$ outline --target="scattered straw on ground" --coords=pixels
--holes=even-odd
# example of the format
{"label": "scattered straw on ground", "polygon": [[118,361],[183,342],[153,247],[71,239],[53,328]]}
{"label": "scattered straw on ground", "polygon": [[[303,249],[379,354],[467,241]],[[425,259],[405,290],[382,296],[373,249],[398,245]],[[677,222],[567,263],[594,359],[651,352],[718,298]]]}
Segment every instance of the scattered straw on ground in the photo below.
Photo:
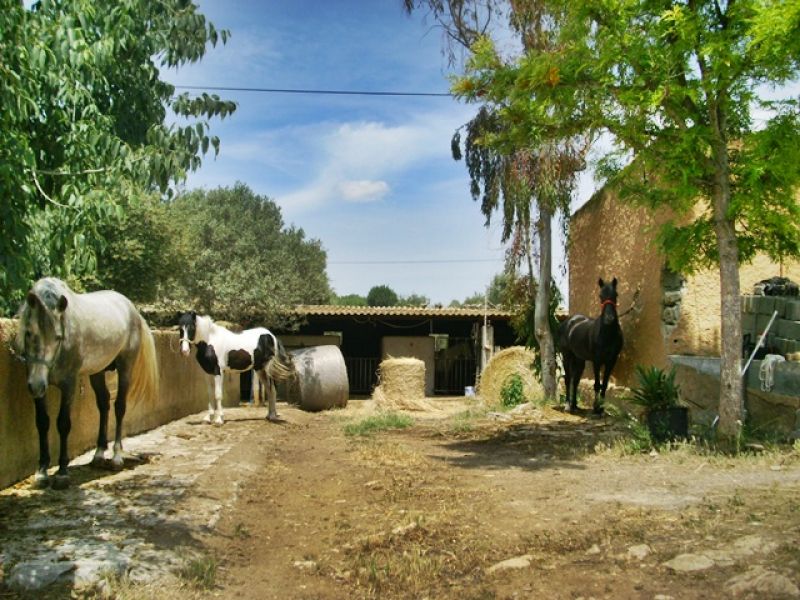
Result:
{"label": "scattered straw on ground", "polygon": [[400,358],[389,358],[382,361],[379,366],[379,384],[375,389],[372,397],[378,407],[385,410],[432,411],[439,410],[425,396],[425,365],[422,360],[406,357]]}
{"label": "scattered straw on ground", "polygon": [[523,383],[524,397],[529,401],[541,398],[543,391],[541,383],[534,373],[532,365],[536,354],[530,349],[520,346],[512,346],[494,355],[488,363],[481,376],[477,391],[484,403],[489,406],[501,404],[501,392],[508,379],[515,374],[519,375]]}

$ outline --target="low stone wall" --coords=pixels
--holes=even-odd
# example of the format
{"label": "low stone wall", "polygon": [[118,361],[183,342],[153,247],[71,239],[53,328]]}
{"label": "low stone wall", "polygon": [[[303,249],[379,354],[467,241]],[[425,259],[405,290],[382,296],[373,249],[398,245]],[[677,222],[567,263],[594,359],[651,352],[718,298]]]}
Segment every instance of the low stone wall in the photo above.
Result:
{"label": "low stone wall", "polygon": [[[38,464],[38,435],[36,430],[34,404],[27,387],[25,366],[10,353],[9,344],[16,332],[17,321],[0,319],[0,489],[33,474]],[[160,378],[160,392],[157,398],[130,399],[122,427],[124,436],[140,433],[184,416],[202,411],[207,407],[209,395],[208,380],[193,357],[185,358],[177,351],[178,337],[176,331],[154,331]],[[96,445],[99,418],[94,396],[86,376],[78,384],[71,411],[72,429],[69,438],[69,453],[72,458]],[[50,448],[53,465],[58,462],[58,437],[56,421],[60,399],[59,391],[51,386],[48,395],[48,411],[51,418],[50,435]],[[225,405],[239,405],[239,376],[228,374],[225,378]],[[107,373],[107,379],[114,401],[116,394],[116,373]],[[110,412],[108,438],[113,441],[115,424],[113,405]]]}

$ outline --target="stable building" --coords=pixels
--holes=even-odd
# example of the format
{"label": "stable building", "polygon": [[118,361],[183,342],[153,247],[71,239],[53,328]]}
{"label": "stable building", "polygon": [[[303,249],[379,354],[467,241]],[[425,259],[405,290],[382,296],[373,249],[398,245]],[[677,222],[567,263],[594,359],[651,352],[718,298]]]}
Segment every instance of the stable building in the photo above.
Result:
{"label": "stable building", "polygon": [[378,365],[386,357],[415,357],[426,364],[426,395],[463,395],[466,387],[475,385],[480,372],[496,350],[516,344],[516,336],[510,324],[512,312],[488,308],[374,307],[362,306],[301,305],[292,309],[292,315],[302,323],[296,331],[277,332],[287,349],[292,349],[327,344],[336,344],[343,354],[348,374],[351,395],[369,395],[377,382]]}

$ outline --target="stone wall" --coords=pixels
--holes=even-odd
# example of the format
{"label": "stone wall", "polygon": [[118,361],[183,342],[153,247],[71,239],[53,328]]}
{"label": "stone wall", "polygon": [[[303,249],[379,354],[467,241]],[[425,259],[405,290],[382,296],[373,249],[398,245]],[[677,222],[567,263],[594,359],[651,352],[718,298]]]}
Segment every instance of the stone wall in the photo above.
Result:
{"label": "stone wall", "polygon": [[[9,352],[9,344],[16,330],[16,321],[0,319],[0,489],[33,474],[38,464],[38,436],[35,425],[34,403],[27,389],[25,367]],[[209,394],[205,376],[193,357],[184,358],[177,350],[179,336],[173,331],[155,331],[154,335],[160,374],[160,393],[158,398],[131,399],[128,404],[123,426],[125,436],[145,431],[184,416],[204,410],[207,406]],[[72,458],[96,445],[98,426],[98,412],[87,376],[78,385],[71,412],[72,428],[69,438],[69,453]],[[58,462],[58,436],[55,425],[60,393],[51,387],[48,394],[48,410],[51,418],[50,446],[53,465]],[[239,376],[225,375],[225,405],[239,405]],[[116,373],[107,373],[107,379],[114,401],[116,389]],[[113,440],[115,424],[112,405],[109,421],[109,439]]]}

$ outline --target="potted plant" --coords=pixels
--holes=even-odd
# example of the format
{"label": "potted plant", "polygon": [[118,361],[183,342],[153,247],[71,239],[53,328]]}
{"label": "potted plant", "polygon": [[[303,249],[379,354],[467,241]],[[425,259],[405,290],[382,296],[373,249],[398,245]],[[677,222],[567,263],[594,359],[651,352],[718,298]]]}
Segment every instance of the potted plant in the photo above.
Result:
{"label": "potted plant", "polygon": [[634,388],[632,402],[644,408],[647,426],[654,441],[660,442],[688,437],[688,408],[678,404],[679,396],[679,387],[675,382],[675,371],[674,367],[668,372],[654,366],[646,367],[637,364],[636,371],[638,387]]}

